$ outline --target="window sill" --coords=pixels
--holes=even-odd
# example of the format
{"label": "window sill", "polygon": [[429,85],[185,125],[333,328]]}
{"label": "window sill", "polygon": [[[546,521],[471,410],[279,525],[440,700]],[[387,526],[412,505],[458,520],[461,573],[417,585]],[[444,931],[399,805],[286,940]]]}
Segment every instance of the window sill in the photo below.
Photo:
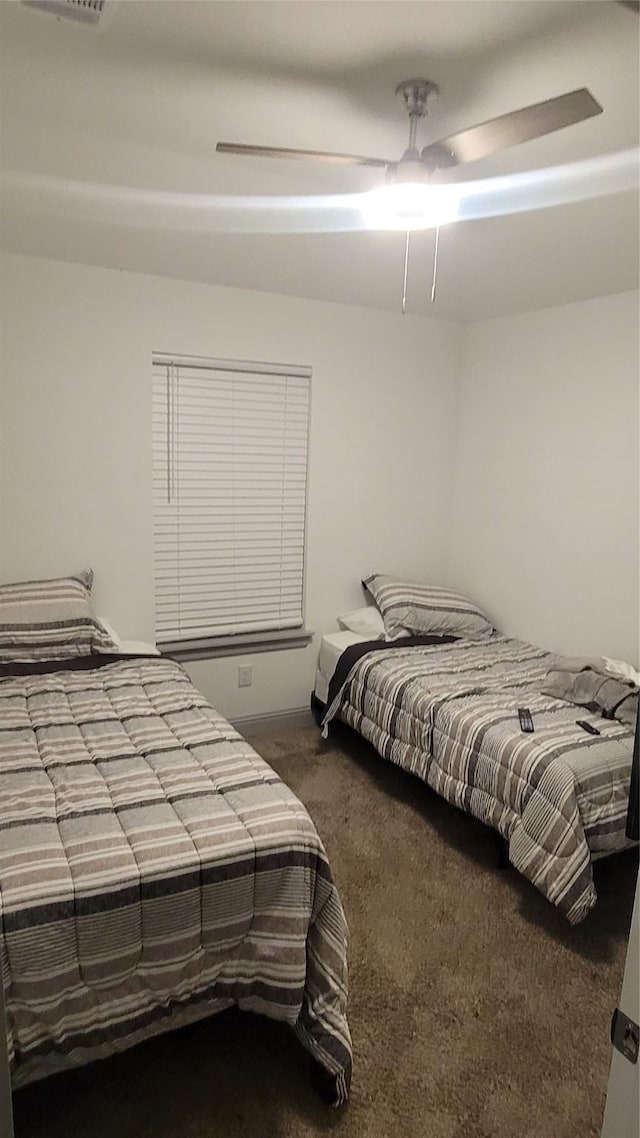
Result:
{"label": "window sill", "polygon": [[279,651],[306,647],[312,641],[313,633],[305,629],[290,629],[277,632],[269,632],[207,638],[158,644],[158,649],[162,655],[178,661],[196,660],[227,656],[255,654],[270,651]]}

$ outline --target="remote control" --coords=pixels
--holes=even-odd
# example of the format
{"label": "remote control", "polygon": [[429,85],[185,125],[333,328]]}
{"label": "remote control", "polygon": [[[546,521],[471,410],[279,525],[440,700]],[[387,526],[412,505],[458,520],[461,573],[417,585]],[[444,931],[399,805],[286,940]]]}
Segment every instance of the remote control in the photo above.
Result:
{"label": "remote control", "polygon": [[601,733],[599,729],[589,722],[582,720],[577,720],[576,724],[582,728],[587,732],[593,735],[600,735]]}
{"label": "remote control", "polygon": [[534,726],[530,710],[527,708],[519,708],[518,713],[521,729],[523,732],[530,733],[534,731]]}

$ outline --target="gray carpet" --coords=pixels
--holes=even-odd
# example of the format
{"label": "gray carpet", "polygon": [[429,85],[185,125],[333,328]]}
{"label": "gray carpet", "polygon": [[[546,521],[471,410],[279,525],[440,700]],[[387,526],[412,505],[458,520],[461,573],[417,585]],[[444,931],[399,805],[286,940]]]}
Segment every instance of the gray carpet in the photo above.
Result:
{"label": "gray carpet", "polygon": [[341,1138],[588,1138],[599,1135],[610,1059],[608,1023],[619,996],[637,865],[635,851],[596,864],[599,904],[584,924],[574,929],[514,870],[498,871],[493,835],[478,823],[447,805],[412,777],[384,762],[343,728],[326,744],[311,727],[251,736],[251,741],[308,806],[327,847],[350,926],[350,1021],[354,1044],[354,1076],[350,1105],[339,1113],[321,1105],[309,1084],[305,1053],[286,1027],[234,1011],[141,1046],[111,1060],[28,1087],[14,1096],[18,1138],[295,1138],[328,1134]]}

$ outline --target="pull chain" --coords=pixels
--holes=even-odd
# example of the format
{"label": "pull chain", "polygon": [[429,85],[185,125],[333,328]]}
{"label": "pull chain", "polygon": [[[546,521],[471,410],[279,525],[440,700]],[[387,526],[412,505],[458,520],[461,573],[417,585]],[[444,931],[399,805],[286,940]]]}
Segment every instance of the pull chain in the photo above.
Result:
{"label": "pull chain", "polygon": [[[404,265],[403,280],[402,303],[402,314],[406,315],[406,306],[409,254],[410,244],[410,231],[407,230],[405,240]],[[438,226],[435,229],[434,254],[431,292],[430,297],[432,305],[435,301],[436,297],[439,243],[439,238],[440,230]]]}
{"label": "pull chain", "polygon": [[409,229],[406,233],[404,263],[403,287],[402,302],[402,314],[406,315],[407,276],[408,277],[409,246],[410,242],[410,232]]}
{"label": "pull chain", "polygon": [[431,303],[435,303],[438,259],[439,239],[439,227],[436,227],[435,232],[434,257],[431,293]]}

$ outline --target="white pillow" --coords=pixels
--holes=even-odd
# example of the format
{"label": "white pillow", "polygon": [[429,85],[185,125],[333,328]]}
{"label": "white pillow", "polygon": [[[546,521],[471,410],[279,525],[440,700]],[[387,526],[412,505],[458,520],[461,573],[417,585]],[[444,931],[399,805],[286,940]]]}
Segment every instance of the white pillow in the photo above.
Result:
{"label": "white pillow", "polygon": [[97,619],[99,623],[104,629],[113,642],[112,653],[115,649],[116,653],[120,650],[121,640],[119,635],[107,619],[103,616],[98,616]]}
{"label": "white pillow", "polygon": [[379,610],[374,605],[369,605],[342,615],[337,618],[339,625],[343,628],[354,632],[370,640],[385,639],[385,627],[383,618]]}
{"label": "white pillow", "polygon": [[392,634],[387,631],[381,614],[375,606],[370,605],[337,617],[340,626],[364,637],[368,640],[383,640],[387,642],[407,637],[411,635],[407,630],[403,629]]}

